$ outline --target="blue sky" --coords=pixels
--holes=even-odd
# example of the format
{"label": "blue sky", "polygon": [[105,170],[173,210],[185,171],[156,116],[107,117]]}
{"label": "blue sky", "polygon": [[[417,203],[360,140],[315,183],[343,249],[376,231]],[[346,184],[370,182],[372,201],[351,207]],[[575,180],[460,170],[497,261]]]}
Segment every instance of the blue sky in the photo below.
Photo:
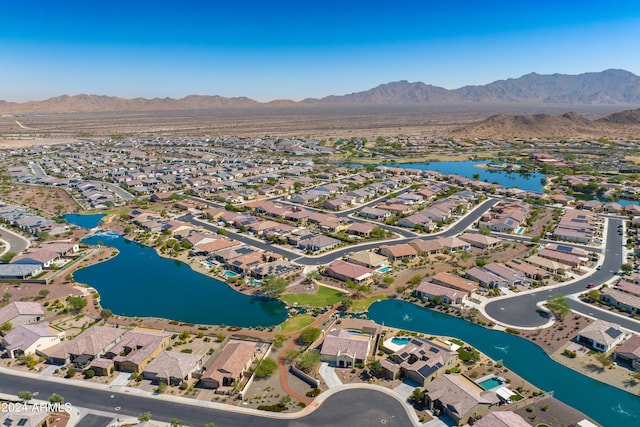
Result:
{"label": "blue sky", "polygon": [[0,100],[20,101],[83,93],[127,97],[181,97],[191,94],[245,96],[262,101],[284,98],[295,100],[365,90],[384,83],[401,80],[421,81],[450,89],[524,75],[530,72],[576,74],[619,67],[640,75],[640,0],[623,0],[605,3],[598,1],[551,1],[523,2],[513,1],[469,2],[405,1],[351,0],[247,1],[183,0],[179,1],[117,0],[104,1],[0,0]]}

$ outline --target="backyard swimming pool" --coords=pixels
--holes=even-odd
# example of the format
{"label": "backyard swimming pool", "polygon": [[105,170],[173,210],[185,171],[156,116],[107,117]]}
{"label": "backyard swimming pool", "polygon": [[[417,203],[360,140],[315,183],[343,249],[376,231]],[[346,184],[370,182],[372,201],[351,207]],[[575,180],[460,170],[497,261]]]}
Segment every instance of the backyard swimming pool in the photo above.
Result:
{"label": "backyard swimming pool", "polygon": [[225,270],[224,275],[231,278],[234,278],[238,276],[238,274],[230,271],[226,271]]}
{"label": "backyard swimming pool", "polygon": [[411,340],[411,338],[409,337],[395,337],[391,338],[391,340],[392,343],[400,346],[404,346],[408,344]]}
{"label": "backyard swimming pool", "polygon": [[496,388],[504,384],[504,381],[498,377],[494,376],[492,376],[488,378],[478,382],[478,385],[482,387],[483,389],[487,390],[491,390]]}
{"label": "backyard swimming pool", "polygon": [[391,267],[389,266],[385,266],[378,270],[381,273],[385,273],[391,269]]}

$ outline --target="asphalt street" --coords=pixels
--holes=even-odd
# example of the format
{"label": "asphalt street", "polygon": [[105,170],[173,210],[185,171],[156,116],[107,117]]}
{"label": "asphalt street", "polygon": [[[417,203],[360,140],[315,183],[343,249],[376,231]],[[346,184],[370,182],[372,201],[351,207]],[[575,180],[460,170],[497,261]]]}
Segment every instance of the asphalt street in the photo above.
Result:
{"label": "asphalt street", "polygon": [[[307,256],[258,239],[253,238],[245,234],[227,231],[226,235],[245,244],[252,245],[263,250],[278,253],[294,261],[298,264],[308,266],[314,266],[325,265],[352,252],[378,248],[382,244],[392,244],[405,243],[418,238],[425,240],[431,240],[444,237],[454,236],[462,232],[468,227],[476,221],[487,211],[499,201],[499,199],[490,198],[483,202],[475,210],[464,217],[453,225],[447,230],[441,233],[428,235],[421,237],[414,236],[387,241],[379,241],[356,246],[352,246],[332,251],[324,255],[318,256]],[[178,219],[185,221],[189,221],[195,225],[200,226],[212,232],[217,232],[220,228],[195,218],[190,214],[186,214]]]}
{"label": "asphalt street", "polygon": [[134,417],[143,412],[150,412],[154,420],[169,422],[172,418],[180,419],[186,425],[202,426],[206,423],[213,422],[220,427],[252,426],[269,427],[298,427],[309,426],[320,427],[349,426],[359,427],[383,425],[391,418],[395,426],[409,426],[413,425],[402,403],[396,399],[380,391],[368,389],[350,389],[340,391],[330,396],[313,412],[299,419],[279,419],[241,413],[234,410],[230,404],[227,410],[214,409],[136,395],[128,395],[67,384],[0,373],[0,388],[3,393],[16,394],[21,391],[38,392],[38,397],[44,399],[54,392],[63,396],[68,403],[82,407]]}
{"label": "asphalt street", "polygon": [[[537,311],[536,304],[547,300],[550,296],[561,294],[566,296],[588,291],[587,284],[592,283],[599,285],[608,281],[615,277],[624,261],[624,254],[623,245],[625,237],[617,232],[618,228],[623,222],[621,218],[608,218],[608,230],[603,262],[601,269],[588,276],[569,284],[551,289],[542,288],[539,292],[530,293],[503,298],[489,303],[485,306],[485,310],[488,315],[499,323],[516,327],[540,327],[549,321],[541,312]],[[613,315],[605,311],[597,310],[591,305],[568,299],[571,308],[580,313],[608,321],[617,323],[624,327],[640,333],[640,322]]]}
{"label": "asphalt street", "polygon": [[19,236],[14,233],[8,231],[0,226],[0,238],[5,241],[9,244],[9,251],[18,254],[22,253],[29,245],[29,243],[27,239],[23,237]]}

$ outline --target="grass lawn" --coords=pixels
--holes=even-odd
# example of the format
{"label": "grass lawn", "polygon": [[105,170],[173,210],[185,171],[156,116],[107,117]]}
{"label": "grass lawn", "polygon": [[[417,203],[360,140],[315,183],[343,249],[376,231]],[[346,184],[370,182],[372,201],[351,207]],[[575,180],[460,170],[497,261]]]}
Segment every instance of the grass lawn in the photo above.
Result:
{"label": "grass lawn", "polygon": [[342,292],[331,288],[319,286],[318,292],[314,294],[285,294],[280,297],[281,300],[290,305],[306,306],[321,307],[334,304],[340,302],[346,294]]}
{"label": "grass lawn", "polygon": [[286,321],[281,324],[281,333],[288,333],[296,331],[304,328],[314,322],[315,318],[310,315],[306,314],[295,316],[287,319]]}
{"label": "grass lawn", "polygon": [[350,310],[354,312],[361,312],[367,310],[369,307],[371,305],[379,300],[384,300],[389,298],[384,295],[374,295],[376,296],[371,296],[363,299],[355,300]]}

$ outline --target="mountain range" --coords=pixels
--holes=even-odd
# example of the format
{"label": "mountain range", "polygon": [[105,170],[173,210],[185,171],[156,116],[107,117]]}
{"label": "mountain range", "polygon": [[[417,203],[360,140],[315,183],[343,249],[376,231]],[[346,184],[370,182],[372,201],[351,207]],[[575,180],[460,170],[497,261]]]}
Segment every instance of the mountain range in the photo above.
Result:
{"label": "mountain range", "polygon": [[131,99],[94,95],[63,95],[41,101],[31,101],[23,103],[0,101],[0,113],[8,114],[23,113],[88,112],[220,109],[266,107],[299,107],[339,105],[346,106],[436,106],[440,105],[455,106],[529,105],[546,106],[605,106],[638,107],[640,103],[640,77],[628,71],[616,69],[610,69],[600,72],[593,72],[576,75],[556,74],[546,75],[531,73],[518,78],[495,81],[486,85],[466,86],[451,90],[421,82],[399,81],[380,85],[369,90],[343,95],[332,95],[320,99],[309,98],[299,102],[288,100],[278,100],[262,103],[246,97],[229,98],[218,96],[192,95],[180,99],[168,98],[135,98]]}

